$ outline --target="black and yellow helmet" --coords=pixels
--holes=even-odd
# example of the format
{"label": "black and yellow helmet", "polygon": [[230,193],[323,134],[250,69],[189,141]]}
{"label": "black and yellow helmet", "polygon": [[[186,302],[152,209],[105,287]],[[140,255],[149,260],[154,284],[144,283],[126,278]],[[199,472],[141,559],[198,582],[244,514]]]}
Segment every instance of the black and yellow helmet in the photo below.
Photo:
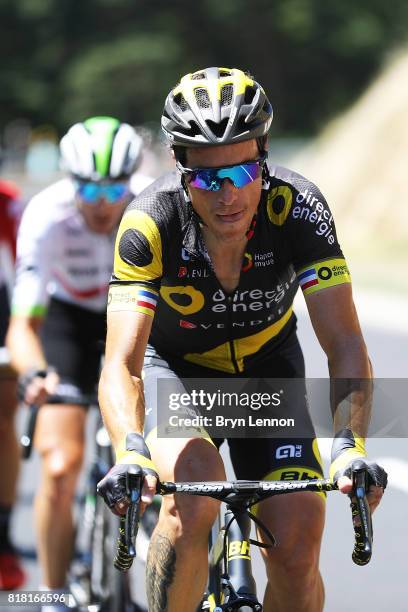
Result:
{"label": "black and yellow helmet", "polygon": [[272,107],[262,87],[247,74],[238,69],[211,67],[184,76],[179,83],[167,96],[161,122],[163,131],[173,146],[194,147],[230,144],[252,139],[258,139],[267,134],[273,118]]}

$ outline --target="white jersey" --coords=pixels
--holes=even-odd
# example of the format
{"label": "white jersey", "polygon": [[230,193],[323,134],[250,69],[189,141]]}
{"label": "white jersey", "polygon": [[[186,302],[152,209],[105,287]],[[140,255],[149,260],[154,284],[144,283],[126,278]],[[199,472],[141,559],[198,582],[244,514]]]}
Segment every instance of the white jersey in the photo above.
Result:
{"label": "white jersey", "polygon": [[[90,230],[75,203],[75,187],[72,179],[66,178],[51,185],[32,198],[24,211],[17,237],[17,258],[15,287],[13,292],[12,313],[30,316],[44,316],[50,297],[83,307],[96,312],[102,312],[106,307],[108,284],[112,271],[116,229],[108,235],[95,233]],[[136,195],[151,183],[153,179],[137,173],[131,177],[130,186],[131,192]]]}

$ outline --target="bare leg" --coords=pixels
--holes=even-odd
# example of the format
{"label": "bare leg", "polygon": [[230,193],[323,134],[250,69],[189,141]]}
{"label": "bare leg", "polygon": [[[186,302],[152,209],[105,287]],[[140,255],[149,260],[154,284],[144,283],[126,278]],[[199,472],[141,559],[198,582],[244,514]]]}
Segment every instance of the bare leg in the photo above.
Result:
{"label": "bare leg", "polygon": [[72,517],[72,504],[79,472],[82,464],[84,440],[85,410],[79,406],[71,405],[47,405],[40,409],[35,441],[43,459],[41,484],[36,496],[35,509],[39,558],[42,570],[42,579],[45,585],[52,588],[64,587],[66,575],[72,555],[74,529]]}
{"label": "bare leg", "polygon": [[[258,516],[276,537],[279,546],[262,552],[266,566],[268,582],[264,600],[264,608],[265,612],[321,612],[324,604],[324,590],[323,583],[319,570],[319,559],[325,512],[325,502],[316,493],[294,493],[286,496],[272,498],[259,505]],[[257,534],[262,540],[262,533]]]}
{"label": "bare leg", "polygon": [[[146,575],[149,612],[174,612],[178,611],[193,612],[200,601],[205,589],[208,572],[208,535],[219,508],[219,502],[203,497],[192,497],[179,495],[164,497],[158,524],[152,536],[147,563]],[[181,439],[165,440],[161,439],[148,442],[161,479],[177,481],[220,480],[225,479],[225,472],[221,458],[216,448],[204,439]]]}
{"label": "bare leg", "polygon": [[0,396],[1,400],[0,409],[0,464],[2,467],[2,475],[0,481],[0,505],[4,507],[10,507],[15,503],[19,465],[20,451],[16,435],[14,422],[17,407],[16,386],[16,380],[12,379],[0,379]]}

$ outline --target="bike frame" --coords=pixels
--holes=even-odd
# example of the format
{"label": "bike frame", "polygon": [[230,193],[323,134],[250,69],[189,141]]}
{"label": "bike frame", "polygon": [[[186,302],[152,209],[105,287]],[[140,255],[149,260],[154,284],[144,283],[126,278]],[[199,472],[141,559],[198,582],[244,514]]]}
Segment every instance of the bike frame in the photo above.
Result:
{"label": "bike frame", "polygon": [[[215,606],[212,610],[252,610],[261,611],[262,607],[257,598],[255,581],[252,571],[250,540],[251,520],[245,509],[228,505],[224,517],[223,537],[226,536],[227,549],[223,551],[224,571],[221,575],[220,588],[221,594],[218,598],[214,597]],[[210,576],[213,570],[210,562]],[[218,569],[222,561],[218,560]]]}
{"label": "bike frame", "polygon": [[[211,497],[227,503],[225,523],[214,542],[210,552],[210,593],[207,597],[207,605],[201,604],[201,610],[209,609],[213,612],[241,610],[247,612],[251,610],[262,611],[262,606],[257,599],[255,582],[252,574],[250,554],[250,535],[251,518],[268,536],[274,545],[274,538],[267,529],[249,510],[252,506],[272,496],[304,491],[326,492],[337,490],[337,485],[327,478],[304,481],[235,481],[229,482],[219,481],[178,483],[164,482],[158,484],[157,492],[162,495],[178,493]],[[366,495],[368,488],[367,467],[362,460],[355,460],[351,469],[353,487],[352,514],[360,517],[360,525],[353,523],[355,534],[355,542],[352,558],[357,565],[365,565],[370,561],[372,552],[372,522]],[[121,517],[121,530],[115,564],[117,568],[129,569],[135,555],[135,548],[134,544],[137,533],[142,481],[139,471],[135,468],[133,473],[131,468],[127,476],[127,491],[130,503],[126,516]],[[219,572],[222,556],[224,560],[224,574]]]}

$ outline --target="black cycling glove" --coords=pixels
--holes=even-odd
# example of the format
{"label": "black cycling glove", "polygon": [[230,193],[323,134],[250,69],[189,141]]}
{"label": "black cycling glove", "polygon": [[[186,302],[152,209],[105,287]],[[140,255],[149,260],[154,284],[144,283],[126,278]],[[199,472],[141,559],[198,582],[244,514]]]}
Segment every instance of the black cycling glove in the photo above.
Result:
{"label": "black cycling glove", "polygon": [[351,477],[351,466],[355,459],[360,459],[366,464],[369,480],[369,485],[381,486],[385,490],[387,483],[387,474],[383,468],[374,462],[368,461],[365,448],[365,439],[360,437],[349,429],[345,428],[337,433],[333,441],[331,456],[330,477],[335,484],[341,476]]}
{"label": "black cycling glove", "polygon": [[48,367],[43,369],[31,368],[23,374],[19,376],[18,381],[18,398],[20,401],[24,401],[27,389],[34,379],[39,377],[45,379],[49,373],[57,371],[52,367]]}
{"label": "black cycling glove", "polygon": [[139,475],[142,479],[149,474],[155,476],[158,480],[158,475],[155,467],[151,459],[150,452],[141,434],[135,433],[131,433],[126,436],[124,444],[116,451],[116,463],[102,480],[97,484],[97,493],[102,496],[107,505],[112,509],[119,502],[127,499],[126,478],[128,473]]}

